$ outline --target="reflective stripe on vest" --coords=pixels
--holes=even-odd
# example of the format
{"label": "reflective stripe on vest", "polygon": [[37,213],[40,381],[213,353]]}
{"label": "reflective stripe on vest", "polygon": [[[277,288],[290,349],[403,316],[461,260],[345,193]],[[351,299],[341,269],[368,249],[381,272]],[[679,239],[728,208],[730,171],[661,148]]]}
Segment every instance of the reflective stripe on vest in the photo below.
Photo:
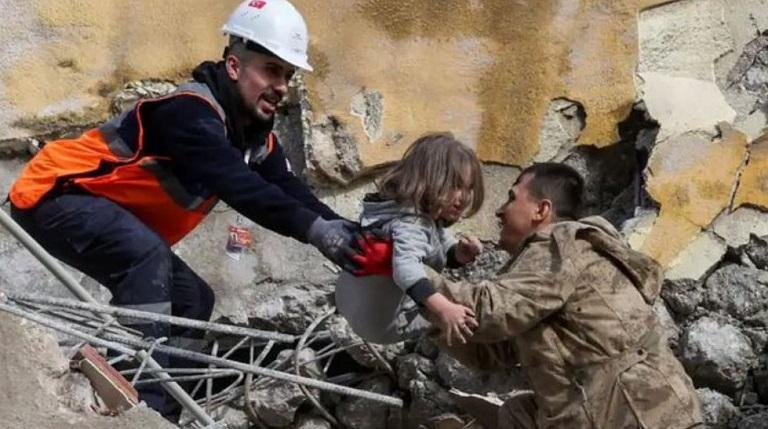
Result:
{"label": "reflective stripe on vest", "polygon": [[[178,179],[166,165],[173,161],[168,158],[148,156],[143,153],[144,135],[141,106],[180,96],[195,96],[207,102],[226,124],[226,115],[206,85],[195,82],[181,85],[177,91],[164,97],[139,101],[134,108],[120,115],[99,127],[88,131],[77,139],[50,141],[27,165],[8,196],[18,209],[30,209],[59,184],[72,184],[94,195],[105,197],[127,209],[170,244],[174,244],[197,226],[217,202],[216,196],[205,198],[189,193]],[[128,145],[119,135],[118,130],[125,119],[132,114],[136,115],[138,127],[135,145]],[[274,136],[270,133],[267,142],[252,161],[261,162],[274,148]],[[112,167],[110,172],[101,174],[97,173],[105,165]]]}

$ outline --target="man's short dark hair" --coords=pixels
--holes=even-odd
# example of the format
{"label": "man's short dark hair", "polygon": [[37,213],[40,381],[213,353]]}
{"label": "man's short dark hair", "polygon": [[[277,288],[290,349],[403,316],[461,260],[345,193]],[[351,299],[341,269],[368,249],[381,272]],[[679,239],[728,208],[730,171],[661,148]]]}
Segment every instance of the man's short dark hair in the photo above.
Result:
{"label": "man's short dark hair", "polygon": [[223,58],[225,58],[231,54],[235,56],[243,62],[248,62],[253,57],[253,53],[256,53],[270,56],[278,58],[275,54],[263,46],[252,41],[235,36],[230,36],[229,42],[223,53]]}
{"label": "man's short dark hair", "polygon": [[526,187],[530,196],[539,200],[546,199],[552,201],[555,217],[559,219],[578,219],[581,207],[584,188],[584,181],[580,174],[573,168],[564,164],[556,163],[536,163],[524,169],[518,178],[518,183],[526,174],[531,177]]}

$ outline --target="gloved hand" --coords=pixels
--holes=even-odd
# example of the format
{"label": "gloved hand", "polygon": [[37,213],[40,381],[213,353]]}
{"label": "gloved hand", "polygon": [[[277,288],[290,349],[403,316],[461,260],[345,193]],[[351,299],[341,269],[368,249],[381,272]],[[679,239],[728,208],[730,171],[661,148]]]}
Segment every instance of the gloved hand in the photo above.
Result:
{"label": "gloved hand", "polygon": [[354,273],[359,267],[352,256],[360,256],[359,251],[356,251],[353,247],[357,240],[357,232],[359,228],[357,224],[345,219],[326,220],[319,216],[312,224],[309,229],[307,235],[308,242],[318,249],[324,256],[347,271]]}
{"label": "gloved hand", "polygon": [[392,276],[392,264],[393,244],[389,235],[367,231],[358,235],[357,242],[357,248],[361,253],[352,257],[360,268],[352,273],[357,276],[379,275]]}

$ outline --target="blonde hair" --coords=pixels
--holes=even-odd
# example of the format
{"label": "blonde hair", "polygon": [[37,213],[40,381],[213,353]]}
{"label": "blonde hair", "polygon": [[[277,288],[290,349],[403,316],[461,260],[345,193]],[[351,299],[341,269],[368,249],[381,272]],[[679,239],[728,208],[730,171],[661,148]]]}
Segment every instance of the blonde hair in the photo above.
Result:
{"label": "blonde hair", "polygon": [[[430,215],[438,212],[452,197],[453,191],[469,186],[472,192],[464,196],[468,209],[466,217],[474,215],[481,208],[484,198],[484,189],[481,165],[473,150],[456,140],[450,132],[426,134],[418,139],[407,149],[402,160],[394,165],[377,183],[380,197],[384,199],[394,200],[401,204],[412,206],[422,213]],[[469,170],[469,178],[464,177]],[[466,178],[470,183],[464,183]]]}

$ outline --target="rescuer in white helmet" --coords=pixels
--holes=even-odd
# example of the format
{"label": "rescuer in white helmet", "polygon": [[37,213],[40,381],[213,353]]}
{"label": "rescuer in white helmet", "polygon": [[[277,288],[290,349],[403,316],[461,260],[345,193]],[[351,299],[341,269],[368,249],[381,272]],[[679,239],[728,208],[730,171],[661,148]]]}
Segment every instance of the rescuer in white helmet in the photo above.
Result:
{"label": "rescuer in white helmet", "polygon": [[[288,83],[297,68],[311,72],[307,57],[308,38],[306,24],[298,11],[286,0],[247,0],[239,5],[222,29],[231,38],[222,61],[201,63],[192,73],[193,80],[166,97],[142,100],[125,113],[75,139],[48,142],[23,171],[10,192],[12,217],[53,255],[95,279],[112,292],[112,305],[208,321],[214,305],[214,291],[169,248],[193,230],[220,200],[263,227],[312,245],[346,270],[366,273],[373,260],[352,248],[357,225],[345,219],[317,199],[307,186],[289,171],[284,152],[271,129],[277,106],[287,93]],[[203,347],[201,331],[174,328],[162,323],[130,325],[148,337],[168,339],[168,344],[193,349]],[[158,383],[140,387],[141,399],[171,419],[177,416],[178,408],[171,406]],[[175,365],[165,354],[153,354],[162,366]]]}

